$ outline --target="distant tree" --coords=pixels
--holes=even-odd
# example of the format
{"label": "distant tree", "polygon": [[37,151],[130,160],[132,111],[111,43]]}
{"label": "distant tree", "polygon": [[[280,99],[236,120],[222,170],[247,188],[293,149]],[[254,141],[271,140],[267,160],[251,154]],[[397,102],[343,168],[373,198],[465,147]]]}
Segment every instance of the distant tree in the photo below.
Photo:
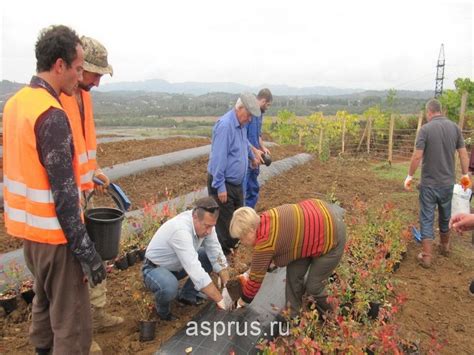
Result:
{"label": "distant tree", "polygon": [[474,83],[471,79],[467,78],[459,78],[454,81],[455,86],[455,90],[445,90],[440,98],[441,103],[446,111],[447,116],[453,121],[458,122],[460,113],[461,99],[464,92],[467,92],[468,95],[466,111],[465,128],[472,128],[473,124],[474,110]]}
{"label": "distant tree", "polygon": [[363,106],[369,106],[380,105],[382,102],[382,98],[378,96],[366,96],[368,97],[364,97],[361,102]]}
{"label": "distant tree", "polygon": [[394,113],[394,108],[396,104],[397,100],[397,93],[395,89],[389,89],[386,97],[386,101],[385,101],[387,109],[387,113],[390,114]]}

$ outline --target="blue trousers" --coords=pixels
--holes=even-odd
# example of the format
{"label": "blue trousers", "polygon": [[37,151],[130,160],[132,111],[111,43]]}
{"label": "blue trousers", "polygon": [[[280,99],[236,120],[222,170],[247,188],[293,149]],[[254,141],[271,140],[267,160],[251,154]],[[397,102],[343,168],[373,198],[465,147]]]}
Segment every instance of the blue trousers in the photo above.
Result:
{"label": "blue trousers", "polygon": [[447,233],[449,230],[449,222],[451,215],[451,204],[453,193],[453,185],[445,187],[433,187],[421,186],[419,195],[420,213],[420,223],[422,239],[434,239],[434,229],[433,227],[435,219],[435,210],[438,206],[438,218],[439,228],[441,233]]}
{"label": "blue trousers", "polygon": [[258,201],[259,193],[259,184],[258,182],[259,168],[255,169],[248,168],[245,180],[245,189],[244,193],[245,197],[245,206],[250,207],[254,209]]}
{"label": "blue trousers", "polygon": [[[154,293],[158,314],[162,317],[166,317],[170,312],[170,304],[177,296],[181,299],[185,299],[195,304],[198,292],[194,287],[193,281],[189,278],[184,285],[178,295],[178,280],[180,280],[187,276],[187,274],[184,269],[178,272],[170,271],[164,267],[155,266],[145,260],[142,270],[145,286]],[[205,271],[209,273],[212,271],[212,266],[203,247],[198,252],[200,262]]]}

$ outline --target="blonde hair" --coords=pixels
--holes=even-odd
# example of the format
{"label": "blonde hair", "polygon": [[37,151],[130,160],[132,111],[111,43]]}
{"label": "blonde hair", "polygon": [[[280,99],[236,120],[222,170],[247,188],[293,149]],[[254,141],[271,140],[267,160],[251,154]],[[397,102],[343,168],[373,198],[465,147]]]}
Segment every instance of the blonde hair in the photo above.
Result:
{"label": "blonde hair", "polygon": [[229,231],[232,237],[232,238],[239,239],[253,230],[257,229],[260,223],[260,219],[258,215],[255,210],[249,207],[242,207],[234,211],[232,219],[230,223]]}

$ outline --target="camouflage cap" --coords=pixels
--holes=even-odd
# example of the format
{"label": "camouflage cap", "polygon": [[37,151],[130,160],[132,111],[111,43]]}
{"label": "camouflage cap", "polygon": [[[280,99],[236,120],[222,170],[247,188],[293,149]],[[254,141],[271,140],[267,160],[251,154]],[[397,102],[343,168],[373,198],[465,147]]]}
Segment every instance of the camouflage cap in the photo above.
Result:
{"label": "camouflage cap", "polygon": [[90,72],[105,75],[103,74],[108,74],[113,75],[113,70],[112,66],[108,63],[107,56],[108,54],[106,49],[101,43],[94,39],[86,36],[81,37],[82,46],[84,50],[84,70]]}

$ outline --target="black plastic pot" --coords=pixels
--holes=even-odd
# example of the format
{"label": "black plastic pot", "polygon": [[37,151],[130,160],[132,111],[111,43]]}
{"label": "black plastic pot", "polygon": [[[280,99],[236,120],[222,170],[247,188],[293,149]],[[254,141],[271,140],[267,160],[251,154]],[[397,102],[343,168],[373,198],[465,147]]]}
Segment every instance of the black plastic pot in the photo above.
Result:
{"label": "black plastic pot", "polygon": [[348,316],[351,312],[353,305],[351,302],[347,302],[339,305],[340,310],[340,314],[344,316]]}
{"label": "black plastic pot", "polygon": [[332,273],[328,279],[329,284],[330,283],[334,283],[334,282],[338,281],[339,278],[336,272],[333,273],[333,275]]}
{"label": "black plastic pot", "polygon": [[405,355],[419,355],[420,353],[420,351],[418,345],[412,342],[403,342],[405,343],[400,344],[401,349]]}
{"label": "black plastic pot", "polygon": [[17,308],[17,300],[16,296],[11,296],[13,297],[2,299],[0,299],[0,304],[3,308],[5,312],[6,315],[10,314],[12,312]]}
{"label": "black plastic pot", "polygon": [[469,288],[471,295],[473,295],[474,297],[474,279],[472,282],[471,280],[470,288]]}
{"label": "black plastic pot", "polygon": [[369,302],[369,310],[367,314],[369,318],[374,320],[377,319],[380,309],[381,304],[377,302]]}
{"label": "black plastic pot", "polygon": [[140,321],[139,322],[139,339],[141,342],[150,341],[155,339],[156,321],[157,320],[147,321],[142,320]]}
{"label": "black plastic pot", "polygon": [[34,293],[33,289],[28,289],[30,290],[23,291],[21,294],[22,297],[25,301],[28,304],[32,303],[33,299],[35,295],[35,291]]}
{"label": "black plastic pot", "polygon": [[146,249],[144,247],[143,249],[139,249],[138,251],[138,255],[137,253],[139,260],[143,261],[145,258]]}
{"label": "black plastic pot", "polygon": [[272,162],[271,156],[268,154],[263,154],[262,157],[262,159],[264,163],[266,166],[270,166]]}
{"label": "black plastic pot", "polygon": [[114,264],[117,269],[121,270],[125,270],[127,269],[129,265],[128,264],[128,259],[126,255],[121,257],[117,259],[116,259]]}
{"label": "black plastic pot", "polygon": [[137,261],[139,257],[138,256],[138,250],[136,249],[134,250],[130,250],[132,251],[127,252],[126,257],[127,255],[128,265],[129,267],[134,265]]}
{"label": "black plastic pot", "polygon": [[400,263],[401,265],[400,261],[398,261],[394,263],[393,266],[392,271],[395,272],[400,268]]}

